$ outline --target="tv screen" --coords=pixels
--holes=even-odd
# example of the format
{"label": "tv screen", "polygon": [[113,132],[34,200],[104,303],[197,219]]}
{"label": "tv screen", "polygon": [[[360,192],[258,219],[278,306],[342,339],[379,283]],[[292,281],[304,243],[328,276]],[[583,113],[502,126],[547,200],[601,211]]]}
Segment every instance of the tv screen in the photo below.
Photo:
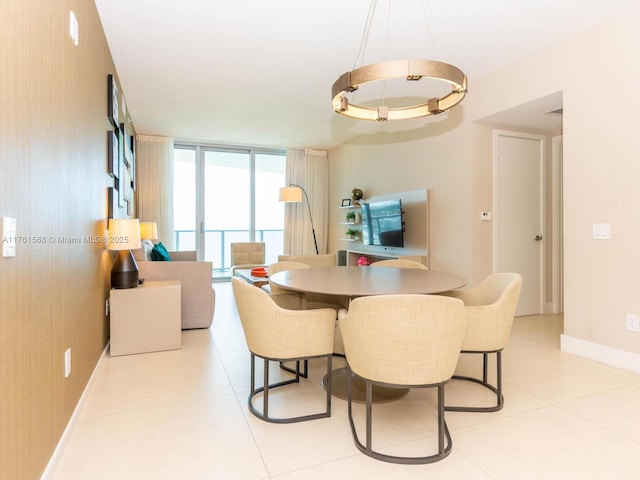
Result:
{"label": "tv screen", "polygon": [[368,245],[398,247],[404,247],[404,241],[401,199],[395,199],[361,204],[362,226],[362,239],[363,243]]}

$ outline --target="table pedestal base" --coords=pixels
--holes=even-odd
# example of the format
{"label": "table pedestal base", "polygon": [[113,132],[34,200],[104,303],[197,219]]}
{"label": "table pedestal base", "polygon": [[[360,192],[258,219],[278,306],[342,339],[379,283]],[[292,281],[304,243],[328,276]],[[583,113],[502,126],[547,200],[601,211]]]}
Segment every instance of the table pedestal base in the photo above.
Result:
{"label": "table pedestal base", "polygon": [[[383,403],[397,400],[405,396],[409,393],[409,389],[381,387],[382,386],[372,385],[372,399],[373,403]],[[332,370],[332,395],[347,401],[347,394],[348,372],[347,367]],[[359,403],[366,403],[366,395],[365,382],[361,377],[354,375],[352,382],[352,401]],[[326,388],[327,377],[325,376],[322,381],[323,387]]]}

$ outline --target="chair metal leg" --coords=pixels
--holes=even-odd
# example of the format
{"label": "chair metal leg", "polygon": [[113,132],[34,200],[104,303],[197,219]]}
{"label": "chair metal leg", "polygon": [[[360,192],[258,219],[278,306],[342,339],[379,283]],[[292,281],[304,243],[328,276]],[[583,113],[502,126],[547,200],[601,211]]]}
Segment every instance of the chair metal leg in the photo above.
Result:
{"label": "chair metal leg", "polygon": [[269,418],[268,411],[268,404],[269,382],[269,362],[266,358],[263,361],[263,415],[267,418]]}
{"label": "chair metal leg", "polygon": [[[473,382],[481,385],[490,390],[496,394],[496,405],[488,407],[473,407],[451,406],[445,406],[445,411],[464,412],[477,412],[482,413],[495,412],[501,410],[504,405],[504,398],[502,392],[502,360],[501,358],[502,350],[494,352],[482,352],[483,356],[483,374],[482,379],[471,377],[454,375],[453,379]],[[488,353],[496,353],[496,386],[492,385],[488,382]],[[461,352],[464,353],[479,353],[477,352]]]}
{"label": "chair metal leg", "polygon": [[284,362],[278,362],[281,369],[296,375],[297,377],[308,378],[308,360],[304,359],[304,367],[302,371],[300,369],[300,360],[296,361],[296,368],[294,369],[284,364]]}
{"label": "chair metal leg", "polygon": [[366,380],[365,384],[366,392],[366,446],[368,451],[372,453],[372,385],[370,380]]}
{"label": "chair metal leg", "polygon": [[327,372],[326,376],[328,384],[325,389],[326,393],[326,406],[327,416],[331,416],[331,404],[332,390],[331,386],[332,376],[332,355],[328,355],[327,360]]}
{"label": "chair metal leg", "polygon": [[366,404],[366,445],[362,444],[358,435],[353,418],[352,380],[354,375],[350,368],[347,366],[349,375],[347,385],[348,417],[354,442],[359,451],[366,455],[378,460],[391,463],[404,464],[424,464],[433,463],[443,459],[451,453],[452,445],[452,439],[445,420],[444,397],[444,383],[433,385],[425,385],[420,387],[432,387],[437,386],[438,390],[438,453],[432,455],[420,457],[406,457],[387,455],[373,450],[372,441],[372,429],[373,425],[372,416],[372,385],[384,385],[385,387],[400,388],[406,388],[406,385],[396,385],[382,384],[365,378]]}
{"label": "chair metal leg", "polygon": [[[255,388],[255,354],[251,352],[251,390],[248,399],[248,407],[251,413],[262,420],[273,423],[294,423],[309,420],[330,417],[331,413],[331,387],[327,388],[326,397],[326,411],[321,413],[287,418],[275,418],[269,416],[269,393],[271,389],[299,382],[301,376],[299,371],[300,361],[304,360],[306,365],[308,358],[302,359],[288,359],[291,361],[296,361],[296,371],[291,372],[295,375],[295,378],[272,384],[269,383],[269,367],[270,361],[276,361],[281,362],[286,360],[263,358],[264,362],[263,367],[263,387]],[[253,401],[256,396],[261,393],[263,394],[262,409],[262,413],[254,406]],[[332,354],[309,358],[313,358],[325,357],[327,361],[327,374],[330,379],[331,374],[332,360]]]}

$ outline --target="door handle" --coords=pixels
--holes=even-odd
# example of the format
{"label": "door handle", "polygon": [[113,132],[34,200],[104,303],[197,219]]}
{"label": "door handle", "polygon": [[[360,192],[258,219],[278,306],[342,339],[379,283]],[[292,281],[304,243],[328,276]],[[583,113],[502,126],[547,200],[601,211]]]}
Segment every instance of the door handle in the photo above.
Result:
{"label": "door handle", "polygon": [[543,237],[541,236],[543,235],[536,235],[534,239],[536,241],[541,241]]}

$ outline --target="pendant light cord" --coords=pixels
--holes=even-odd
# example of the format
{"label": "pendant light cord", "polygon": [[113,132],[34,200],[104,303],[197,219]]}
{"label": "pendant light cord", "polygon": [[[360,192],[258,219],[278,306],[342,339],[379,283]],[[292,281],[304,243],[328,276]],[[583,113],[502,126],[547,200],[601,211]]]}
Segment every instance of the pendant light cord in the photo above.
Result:
{"label": "pendant light cord", "polygon": [[371,25],[373,18],[373,14],[377,1],[378,0],[372,0],[370,5],[362,35],[360,44],[358,52],[354,62],[352,70],[355,70],[357,65],[358,61],[363,54],[365,44],[367,39],[370,32]]}

